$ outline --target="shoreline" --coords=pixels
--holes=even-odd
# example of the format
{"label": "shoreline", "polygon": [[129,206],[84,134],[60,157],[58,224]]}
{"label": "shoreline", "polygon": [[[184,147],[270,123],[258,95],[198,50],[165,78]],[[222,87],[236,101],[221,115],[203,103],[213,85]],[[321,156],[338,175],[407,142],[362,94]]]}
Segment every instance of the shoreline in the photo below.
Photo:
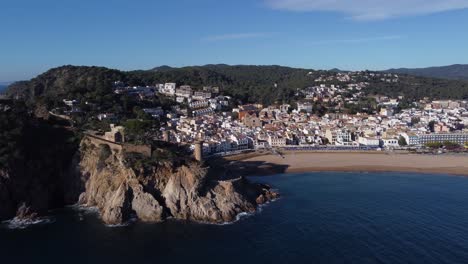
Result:
{"label": "shoreline", "polygon": [[233,173],[246,176],[259,175],[266,175],[288,173],[323,172],[402,172],[432,174],[444,174],[460,176],[468,176],[468,156],[464,155],[433,155],[390,153],[382,152],[367,153],[365,152],[344,152],[334,153],[326,152],[322,153],[314,152],[287,152],[281,156],[269,154],[244,157],[240,156],[229,158],[230,163],[227,168]]}

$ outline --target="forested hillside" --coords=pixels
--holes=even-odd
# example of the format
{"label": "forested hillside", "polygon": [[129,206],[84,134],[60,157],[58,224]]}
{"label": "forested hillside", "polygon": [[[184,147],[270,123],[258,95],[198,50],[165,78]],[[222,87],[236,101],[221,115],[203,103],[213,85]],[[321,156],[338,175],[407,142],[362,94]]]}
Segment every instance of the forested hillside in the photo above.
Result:
{"label": "forested hillside", "polygon": [[[157,83],[175,82],[179,85],[188,84],[195,88],[210,85],[219,86],[225,95],[230,95],[241,102],[261,102],[265,104],[270,104],[276,102],[288,102],[294,99],[295,95],[299,89],[320,84],[314,81],[317,77],[336,74],[336,71],[318,71],[277,66],[245,66],[207,65],[178,68],[173,68],[165,66],[145,71],[136,71],[126,72],[99,67],[71,66],[64,66],[50,70],[29,81],[19,82],[11,85],[7,92],[10,97],[17,96],[26,98],[30,100],[56,100],[62,98],[89,98],[99,103],[109,101],[112,93],[112,86],[115,81],[121,81],[129,85],[153,85]],[[401,75],[399,83],[390,83],[382,82],[378,79],[370,80],[370,84],[365,92],[369,94],[379,94],[391,96],[403,95],[409,98],[417,99],[427,97],[438,99],[468,99],[468,81],[451,80]]]}
{"label": "forested hillside", "polygon": [[391,69],[386,72],[405,74],[434,78],[449,79],[468,80],[468,65],[457,64],[455,65],[437,67],[419,68],[411,69],[407,68]]}

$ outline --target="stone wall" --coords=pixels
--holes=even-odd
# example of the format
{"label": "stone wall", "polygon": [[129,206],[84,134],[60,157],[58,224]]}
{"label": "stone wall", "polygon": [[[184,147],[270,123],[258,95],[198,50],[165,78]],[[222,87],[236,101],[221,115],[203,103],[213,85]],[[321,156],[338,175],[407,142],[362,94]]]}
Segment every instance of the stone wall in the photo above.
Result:
{"label": "stone wall", "polygon": [[102,144],[107,144],[113,151],[118,152],[125,153],[123,152],[130,153],[138,153],[143,155],[147,157],[151,157],[152,153],[152,149],[150,145],[137,145],[126,143],[120,144],[122,143],[116,143],[105,139],[95,135],[90,134],[86,134],[87,139],[92,143],[97,146],[101,145]]}
{"label": "stone wall", "polygon": [[152,153],[152,149],[150,145],[136,145],[125,143],[121,146],[123,147],[123,151],[129,153],[139,153],[147,157],[151,157]]}
{"label": "stone wall", "polygon": [[94,135],[86,134],[86,138],[93,144],[96,146],[98,146],[102,144],[105,144],[109,146],[112,150],[116,152],[120,152],[123,150],[123,146],[121,144],[112,142],[99,137]]}

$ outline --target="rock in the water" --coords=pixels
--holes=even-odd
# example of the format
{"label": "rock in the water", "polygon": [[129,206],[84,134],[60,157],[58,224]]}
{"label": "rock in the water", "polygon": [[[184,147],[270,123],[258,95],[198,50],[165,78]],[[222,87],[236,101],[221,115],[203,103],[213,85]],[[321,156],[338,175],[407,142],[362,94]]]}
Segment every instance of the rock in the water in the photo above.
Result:
{"label": "rock in the water", "polygon": [[18,209],[16,214],[16,218],[22,220],[31,220],[37,217],[38,216],[37,213],[33,212],[30,207],[29,207],[24,203],[22,203],[20,207]]}

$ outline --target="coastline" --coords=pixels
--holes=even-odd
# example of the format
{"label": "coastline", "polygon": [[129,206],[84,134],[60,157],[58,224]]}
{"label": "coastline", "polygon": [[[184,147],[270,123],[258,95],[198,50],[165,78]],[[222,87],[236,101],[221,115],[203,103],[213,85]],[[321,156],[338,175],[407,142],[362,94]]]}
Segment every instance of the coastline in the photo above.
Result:
{"label": "coastline", "polygon": [[262,175],[286,173],[321,172],[404,172],[434,174],[444,174],[464,176],[468,176],[468,156],[464,155],[431,155],[391,153],[381,152],[326,152],[322,153],[318,152],[287,152],[282,156],[269,154],[246,157],[239,156],[229,158],[231,162],[228,167],[233,173],[244,175]]}

